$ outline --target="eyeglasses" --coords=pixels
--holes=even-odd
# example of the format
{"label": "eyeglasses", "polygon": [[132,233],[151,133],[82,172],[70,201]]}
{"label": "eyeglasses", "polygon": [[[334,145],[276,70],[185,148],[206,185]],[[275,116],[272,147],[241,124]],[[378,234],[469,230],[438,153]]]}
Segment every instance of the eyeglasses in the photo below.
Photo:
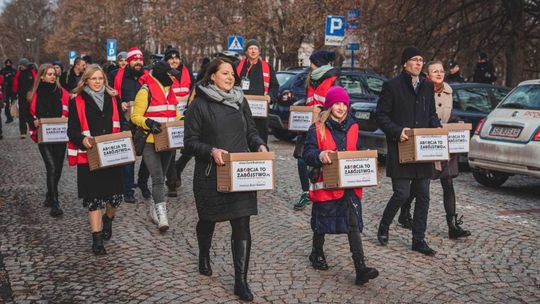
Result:
{"label": "eyeglasses", "polygon": [[419,63],[423,63],[424,61],[424,59],[422,58],[412,58],[410,59],[409,60],[409,61],[413,61]]}

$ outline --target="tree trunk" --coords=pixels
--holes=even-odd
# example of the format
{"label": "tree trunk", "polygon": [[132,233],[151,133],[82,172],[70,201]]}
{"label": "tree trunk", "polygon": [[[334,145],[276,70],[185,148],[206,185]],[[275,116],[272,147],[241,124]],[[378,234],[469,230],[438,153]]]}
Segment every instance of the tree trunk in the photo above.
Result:
{"label": "tree trunk", "polygon": [[506,61],[507,61],[506,68],[506,78],[505,85],[511,87],[515,86],[524,79],[525,53],[524,43],[525,39],[524,5],[524,0],[502,0],[503,4],[507,14],[510,18],[511,30],[505,51]]}

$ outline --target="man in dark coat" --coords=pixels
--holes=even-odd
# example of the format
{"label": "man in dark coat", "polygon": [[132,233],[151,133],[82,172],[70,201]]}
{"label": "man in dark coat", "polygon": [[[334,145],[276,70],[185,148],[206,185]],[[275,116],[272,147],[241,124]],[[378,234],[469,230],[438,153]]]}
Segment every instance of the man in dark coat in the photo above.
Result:
{"label": "man in dark coat", "polygon": [[[71,92],[77,85],[82,75],[86,68],[87,63],[86,62],[83,58],[77,57],[74,62],[73,66],[69,71],[66,79],[64,88],[69,91]],[[61,81],[61,85],[62,83],[64,81]]]}
{"label": "man in dark coat", "polygon": [[448,68],[449,74],[445,75],[444,81],[448,83],[462,83],[464,82],[464,78],[462,76],[460,71],[460,67],[458,63],[454,61],[452,61],[448,63]]}
{"label": "man in dark coat", "polygon": [[12,65],[12,61],[10,59],[6,59],[4,63],[6,65],[0,70],[0,74],[4,77],[3,92],[5,105],[5,109],[6,123],[9,123],[13,121],[13,117],[11,115],[10,109],[12,101],[16,99],[16,95],[11,90],[13,82],[14,77],[17,71]]}
{"label": "man in dark coat", "polygon": [[[269,64],[260,57],[260,45],[258,41],[254,39],[249,39],[246,44],[244,50],[246,58],[237,63],[237,70],[238,74],[241,79],[242,89],[245,95],[269,95],[271,102],[276,102],[278,97],[279,84],[276,77],[275,72]],[[260,136],[266,144],[268,141],[268,135],[269,121],[268,117],[255,117],[254,120]],[[269,83],[265,84],[263,71],[263,65],[268,66],[269,70]],[[265,85],[269,88],[265,89]]]}
{"label": "man in dark coat", "polygon": [[387,245],[389,227],[395,215],[403,203],[408,199],[411,185],[418,201],[414,212],[413,243],[411,249],[427,255],[434,255],[435,251],[430,248],[424,240],[429,206],[429,187],[432,170],[432,163],[399,164],[398,142],[407,140],[408,138],[404,131],[414,128],[430,128],[441,127],[435,108],[433,83],[425,80],[421,75],[423,64],[423,58],[420,51],[413,47],[408,47],[403,51],[401,63],[403,67],[402,74],[384,83],[378,103],[376,112],[377,122],[386,135],[388,149],[386,175],[392,179],[393,194],[385,209],[380,223],[377,237],[382,246]]}
{"label": "man in dark coat", "polygon": [[19,61],[19,70],[17,71],[13,80],[12,89],[12,93],[17,94],[18,103],[19,109],[19,122],[20,138],[25,140],[27,131],[27,123],[32,123],[30,116],[30,110],[29,106],[30,104],[27,98],[27,93],[31,90],[37,73],[33,66],[29,60],[25,58],[21,58]]}
{"label": "man in dark coat", "polygon": [[473,81],[477,83],[482,83],[493,84],[497,78],[495,74],[494,68],[493,64],[489,61],[486,53],[481,52],[479,55],[474,74]]}

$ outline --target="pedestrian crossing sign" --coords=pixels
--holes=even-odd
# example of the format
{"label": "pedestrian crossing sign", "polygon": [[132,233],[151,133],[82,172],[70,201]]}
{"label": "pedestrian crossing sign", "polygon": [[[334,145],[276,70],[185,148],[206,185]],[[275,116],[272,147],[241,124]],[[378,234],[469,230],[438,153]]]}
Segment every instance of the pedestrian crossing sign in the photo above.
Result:
{"label": "pedestrian crossing sign", "polygon": [[242,36],[232,35],[228,37],[228,50],[231,51],[243,51],[244,41],[243,37]]}

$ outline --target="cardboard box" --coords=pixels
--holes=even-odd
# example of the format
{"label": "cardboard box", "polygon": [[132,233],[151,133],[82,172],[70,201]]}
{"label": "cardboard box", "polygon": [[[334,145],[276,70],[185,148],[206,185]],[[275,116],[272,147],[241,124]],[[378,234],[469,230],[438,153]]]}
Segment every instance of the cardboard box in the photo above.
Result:
{"label": "cardboard box", "polygon": [[38,143],[61,143],[69,141],[67,134],[68,122],[68,117],[59,117],[57,118],[43,118],[39,120],[40,124],[37,133]]}
{"label": "cardboard box", "polygon": [[448,130],[440,128],[419,128],[417,129],[412,129],[405,132],[409,139],[403,142],[398,143],[399,157],[399,163],[413,163],[432,162],[444,160],[449,160],[448,143]]}
{"label": "cardboard box", "polygon": [[268,117],[268,105],[270,100],[270,96],[258,95],[245,95],[245,97],[250,107],[252,114],[253,117]]}
{"label": "cardboard box", "polygon": [[304,106],[290,106],[290,114],[289,118],[288,129],[292,131],[302,131],[307,132],[309,128],[313,123],[317,121],[320,111],[320,107]]}
{"label": "cardboard box", "polygon": [[135,162],[135,150],[133,144],[131,131],[122,132],[93,137],[92,148],[87,150],[90,171],[111,167],[124,165]]}
{"label": "cardboard box", "polygon": [[189,95],[185,95],[187,96],[177,97],[176,97],[178,104],[177,103],[178,113],[180,113],[182,115],[184,115],[184,113],[187,107]]}
{"label": "cardboard box", "polygon": [[246,153],[235,153],[223,154],[225,166],[217,166],[217,192],[238,192],[245,191],[274,190],[275,168],[275,152],[248,152]]}
{"label": "cardboard box", "polygon": [[162,132],[153,135],[154,139],[155,150],[156,152],[173,150],[176,149],[183,148],[184,144],[184,121],[182,120],[180,121],[173,121],[169,122],[161,123],[161,128]]}
{"label": "cardboard box", "polygon": [[468,153],[470,144],[470,130],[472,130],[472,124],[468,123],[452,123],[448,124],[443,124],[443,128],[449,131],[448,135],[449,153]]}
{"label": "cardboard box", "polygon": [[322,169],[323,177],[324,187],[328,189],[339,188],[353,188],[374,186],[378,186],[377,167],[377,150],[367,150],[365,151],[341,151],[329,154],[332,163],[327,165],[323,165]]}

